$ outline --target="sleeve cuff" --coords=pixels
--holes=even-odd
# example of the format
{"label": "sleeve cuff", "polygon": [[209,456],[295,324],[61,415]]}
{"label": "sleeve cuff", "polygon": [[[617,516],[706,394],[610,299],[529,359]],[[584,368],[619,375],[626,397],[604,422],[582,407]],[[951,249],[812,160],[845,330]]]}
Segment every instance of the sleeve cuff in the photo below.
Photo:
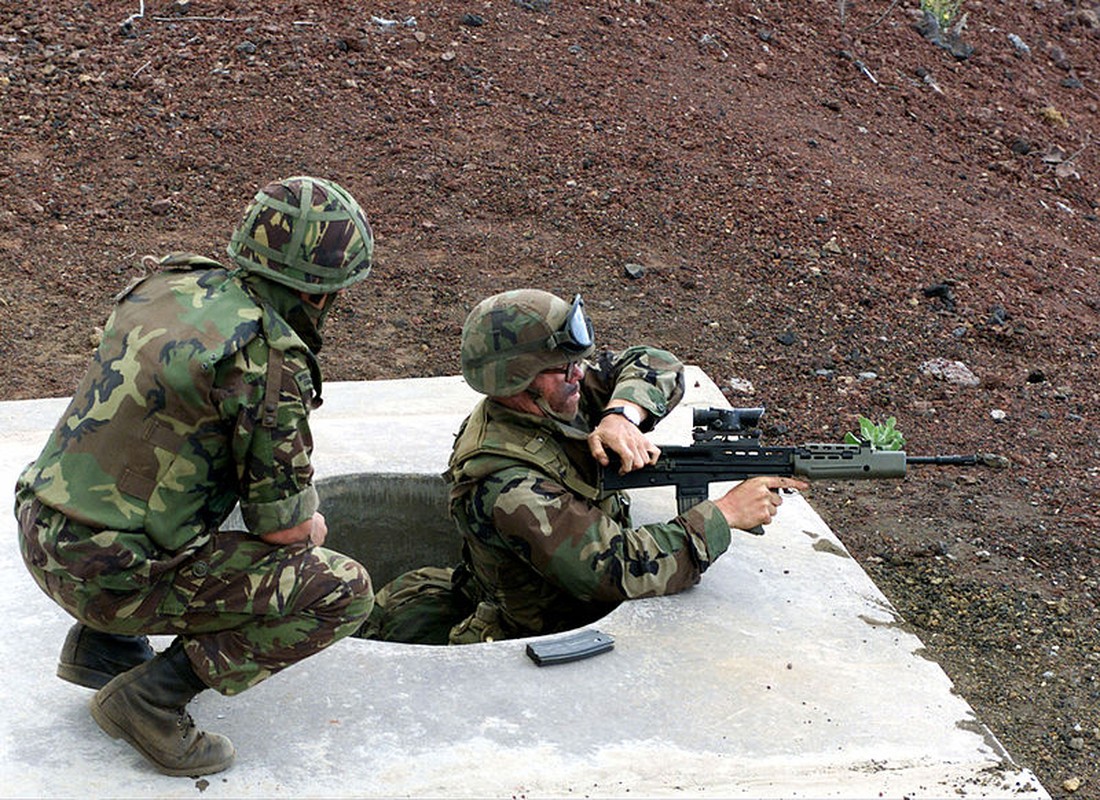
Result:
{"label": "sleeve cuff", "polygon": [[715,504],[708,500],[695,505],[683,514],[681,518],[685,527],[691,535],[702,570],[706,569],[710,564],[729,548],[731,540],[731,530],[724,516]]}
{"label": "sleeve cuff", "polygon": [[294,527],[310,518],[319,510],[319,497],[315,487],[311,484],[298,494],[267,503],[251,504],[241,504],[241,511],[246,527],[253,534],[259,536]]}

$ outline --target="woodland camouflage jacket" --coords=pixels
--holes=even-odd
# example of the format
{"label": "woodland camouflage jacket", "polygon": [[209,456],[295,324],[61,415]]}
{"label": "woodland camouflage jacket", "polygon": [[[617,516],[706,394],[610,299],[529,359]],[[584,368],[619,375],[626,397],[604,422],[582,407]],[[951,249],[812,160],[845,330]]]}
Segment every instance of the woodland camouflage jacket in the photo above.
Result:
{"label": "woodland camouflage jacket", "polygon": [[467,562],[479,599],[497,605],[505,633],[512,637],[566,630],[596,620],[622,600],[675,593],[698,583],[701,574],[730,544],[730,529],[716,505],[706,500],[670,522],[632,528],[627,497],[619,493],[604,494],[597,485],[596,465],[585,439],[610,397],[632,400],[648,410],[647,428],[666,415],[684,395],[682,365],[669,352],[637,346],[616,357],[606,352],[585,375],[579,414],[573,425],[514,411],[488,398],[479,404],[459,432],[446,477],[452,485],[451,511],[466,542]]}
{"label": "woodland camouflage jacket", "polygon": [[120,568],[141,569],[143,561],[199,547],[240,500],[246,525],[256,535],[291,527],[311,517],[319,504],[312,480],[309,411],[320,402],[320,374],[313,354],[286,322],[216,263],[196,257],[183,260],[183,267],[152,274],[124,292],[107,323],[95,358],[40,457],[21,474],[17,491],[24,502],[32,494],[44,506],[94,530],[115,532],[110,548]]}

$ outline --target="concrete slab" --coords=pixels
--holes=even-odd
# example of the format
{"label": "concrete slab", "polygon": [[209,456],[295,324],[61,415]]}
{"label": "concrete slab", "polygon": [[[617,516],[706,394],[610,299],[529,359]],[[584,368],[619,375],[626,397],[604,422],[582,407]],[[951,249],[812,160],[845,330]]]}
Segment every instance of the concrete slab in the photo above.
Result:
{"label": "concrete slab", "polygon": [[[10,617],[0,648],[6,691],[0,694],[0,757],[3,797],[408,797],[656,797],[863,798],[894,797],[1049,798],[1032,773],[1017,766],[965,702],[844,547],[802,497],[792,495],[764,537],[736,536],[731,550],[710,569],[699,586],[679,596],[626,603],[598,624],[616,638],[614,651],[585,661],[539,669],[525,656],[523,640],[451,649],[346,640],[234,699],[204,692],[191,706],[199,725],[227,734],[238,747],[238,763],[228,771],[202,780],[158,775],[131,748],[102,734],[86,710],[91,693],[55,678],[56,656],[71,620],[34,587],[19,558],[12,515],[0,515],[0,527],[11,545],[0,554],[0,604]],[[329,385],[314,422],[319,479],[371,472],[434,476],[444,468],[454,431],[477,397],[456,377]],[[67,402],[59,399],[0,403],[0,485],[11,487],[23,464],[35,457]],[[726,403],[702,371],[691,368],[686,403],[654,433],[661,444],[689,440],[690,406]],[[638,521],[671,518],[675,507],[671,489],[635,493]]]}

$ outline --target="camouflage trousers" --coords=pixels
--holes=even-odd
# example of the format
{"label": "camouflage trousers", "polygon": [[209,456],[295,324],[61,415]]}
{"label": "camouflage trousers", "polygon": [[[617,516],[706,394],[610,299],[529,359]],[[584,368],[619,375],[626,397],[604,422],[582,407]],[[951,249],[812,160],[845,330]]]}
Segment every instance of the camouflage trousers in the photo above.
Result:
{"label": "camouflage trousers", "polygon": [[389,642],[437,645],[455,644],[450,639],[451,629],[473,611],[474,601],[465,591],[463,573],[456,578],[454,568],[424,567],[403,573],[377,591],[375,605],[367,621],[355,636]]}
{"label": "camouflage trousers", "polygon": [[403,573],[378,591],[375,606],[369,618],[356,635],[360,637],[391,642],[438,645],[455,645],[497,641],[524,635],[508,628],[499,606],[490,601],[479,601],[477,592],[464,565],[455,568],[424,567]]}
{"label": "camouflage trousers", "polygon": [[[302,544],[275,547],[244,531],[220,531],[194,552],[168,561],[162,568],[134,570],[132,588],[120,586],[120,573],[97,572],[91,565],[110,563],[110,536],[77,524],[33,501],[19,506],[20,544],[25,564],[40,588],[75,618],[97,630],[124,635],[179,635],[195,672],[207,685],[225,695],[237,694],[281,670],[316,653],[357,630],[370,613],[374,602],[369,574],[358,562],[333,550]],[[69,569],[57,559],[58,542],[84,544],[97,539],[105,543],[98,553],[85,546],[82,563]]]}

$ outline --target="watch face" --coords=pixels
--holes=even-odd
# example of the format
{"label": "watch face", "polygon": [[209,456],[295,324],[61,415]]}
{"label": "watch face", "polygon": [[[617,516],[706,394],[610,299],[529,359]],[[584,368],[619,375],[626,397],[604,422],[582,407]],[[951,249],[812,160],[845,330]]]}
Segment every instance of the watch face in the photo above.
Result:
{"label": "watch face", "polygon": [[641,415],[637,410],[632,407],[624,406],[617,406],[605,410],[602,416],[615,415],[621,415],[637,426],[640,426],[642,420]]}

